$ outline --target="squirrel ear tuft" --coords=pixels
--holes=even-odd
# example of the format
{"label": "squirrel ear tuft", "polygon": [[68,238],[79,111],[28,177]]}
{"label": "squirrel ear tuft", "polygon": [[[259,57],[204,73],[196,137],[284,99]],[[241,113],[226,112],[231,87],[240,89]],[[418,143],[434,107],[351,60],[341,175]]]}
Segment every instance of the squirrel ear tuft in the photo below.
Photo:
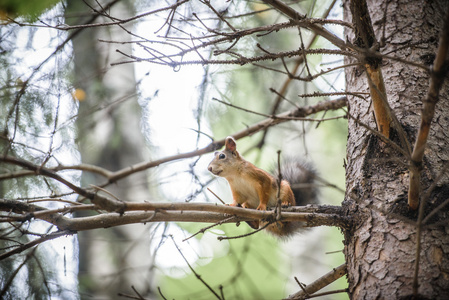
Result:
{"label": "squirrel ear tuft", "polygon": [[232,136],[228,136],[225,141],[225,149],[230,151],[233,152],[236,150],[236,142]]}

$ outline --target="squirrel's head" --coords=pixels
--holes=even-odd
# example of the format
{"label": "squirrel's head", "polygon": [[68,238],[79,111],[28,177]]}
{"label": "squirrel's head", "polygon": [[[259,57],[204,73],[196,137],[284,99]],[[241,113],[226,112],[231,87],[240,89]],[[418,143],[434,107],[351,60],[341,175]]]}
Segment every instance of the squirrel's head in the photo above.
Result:
{"label": "squirrel's head", "polygon": [[209,163],[208,170],[212,173],[217,176],[225,177],[230,174],[235,170],[236,165],[241,159],[241,158],[236,148],[236,142],[233,137],[230,136],[225,139],[225,149],[222,151],[218,151],[214,153],[214,159]]}

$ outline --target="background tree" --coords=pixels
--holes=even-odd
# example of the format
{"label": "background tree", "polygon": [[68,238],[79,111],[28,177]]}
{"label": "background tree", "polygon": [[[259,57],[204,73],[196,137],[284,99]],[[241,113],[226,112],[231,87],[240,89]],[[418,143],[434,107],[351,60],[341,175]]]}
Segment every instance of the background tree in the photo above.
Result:
{"label": "background tree", "polygon": [[[133,65],[123,65],[112,69],[109,64],[119,59],[114,47],[98,43],[98,39],[108,37],[115,40],[128,41],[132,38],[127,31],[133,29],[131,23],[121,26],[92,28],[81,32],[72,39],[74,72],[73,83],[77,93],[82,94],[76,122],[78,135],[77,139],[82,162],[101,167],[110,170],[118,170],[147,159],[145,138],[140,129],[140,121],[141,109],[138,103],[138,92]],[[115,227],[105,233],[99,230],[87,231],[78,234],[80,249],[79,269],[80,291],[89,295],[115,297],[118,292],[127,290],[132,284],[141,291],[145,288],[147,276],[141,276],[136,272],[123,270],[132,270],[138,266],[142,267],[142,257],[149,256],[147,252],[146,228],[137,225],[122,227]],[[111,20],[101,12],[92,15],[92,7],[98,6],[104,11],[120,19],[125,19],[134,15],[133,3],[126,1],[111,3],[104,3],[69,1],[65,11],[67,24],[74,25],[96,22],[103,23]],[[146,171],[123,179],[107,189],[120,199],[134,199],[131,201],[142,201],[150,195]],[[102,179],[95,174],[83,172],[82,184],[87,186]],[[120,49],[130,51],[130,44],[126,44]],[[77,216],[86,216],[92,214],[79,212]]]}
{"label": "background tree", "polygon": [[[2,105],[8,113],[3,114],[2,157],[4,198],[1,202],[4,251],[0,257],[6,264],[4,270],[16,270],[2,285],[2,294],[12,298],[24,283],[15,277],[25,265],[14,259],[21,255],[32,255],[39,243],[66,235],[108,227],[120,228],[126,224],[162,222],[188,222],[176,228],[186,236],[192,249],[204,252],[206,239],[214,229],[208,227],[203,237],[199,238],[205,230],[203,222],[212,222],[216,225],[270,217],[270,213],[204,203],[209,196],[199,191],[210,184],[204,168],[208,160],[200,157],[223,146],[224,139],[208,141],[206,135],[225,136],[231,134],[237,139],[253,136],[245,147],[263,151],[244,153],[266,169],[278,148],[286,155],[310,156],[323,171],[317,182],[338,191],[338,182],[325,167],[322,149],[338,145],[315,141],[337,131],[342,117],[348,119],[345,199],[341,206],[320,205],[285,209],[280,215],[285,221],[301,220],[309,227],[324,225],[338,228],[343,231],[345,263],[307,286],[300,283],[291,298],[306,298],[347,272],[348,288],[343,290],[353,299],[393,298],[443,299],[448,294],[447,267],[448,263],[447,212],[448,176],[447,101],[437,101],[447,98],[446,68],[449,32],[448,5],[445,1],[421,2],[343,1],[343,21],[327,18],[333,3],[320,10],[314,2],[289,3],[273,0],[258,4],[243,2],[216,3],[184,0],[158,7],[138,6],[133,17],[110,9],[121,1],[90,4],[92,17],[65,25],[61,18],[47,13],[49,20],[29,25],[24,18],[5,19],[8,25],[1,35],[9,38],[21,26],[42,26],[53,32],[66,32],[51,55],[22,76],[16,75],[18,65],[10,51],[2,51],[4,66]],[[179,73],[191,65],[207,65],[194,107],[196,150],[159,156],[148,162],[141,157],[134,161],[127,161],[144,142],[137,136],[123,148],[115,148],[113,141],[124,141],[139,126],[135,122],[131,131],[120,130],[122,126],[109,126],[102,130],[101,123],[117,124],[131,115],[121,111],[136,111],[120,101],[109,102],[108,91],[121,100],[121,90],[135,90],[132,86],[106,83],[103,70],[110,67],[97,60],[111,61],[96,49],[101,45],[117,51],[124,59],[111,63],[111,71],[120,66],[149,64],[172,68]],[[230,247],[225,258],[217,258],[212,272],[203,265],[213,265],[206,258],[191,264],[176,240],[168,238],[164,229],[156,249],[161,249],[164,243],[173,243],[204,291],[194,296],[208,298],[280,297],[283,272],[275,273],[278,262],[276,243],[260,234],[248,236],[241,235],[242,229],[222,225],[219,240],[240,234],[239,239],[222,242],[219,247]],[[179,190],[182,185],[179,169],[163,168],[168,162],[187,161],[190,176],[188,202],[162,203],[148,196],[138,199],[132,187],[137,176],[143,180],[148,169],[162,167],[156,183],[172,180]],[[64,54],[73,39],[75,79],[74,89],[61,76]],[[78,118],[82,162],[73,157],[61,163],[73,140],[73,121]],[[59,105],[71,92],[76,101],[83,100],[83,92],[97,101],[78,107]],[[147,280],[143,287],[130,287],[128,292],[142,298],[141,293],[152,297],[152,282]],[[97,55],[90,68],[82,60],[83,40]],[[88,142],[105,149],[96,159],[88,158]],[[265,284],[259,276],[269,269],[280,282]],[[155,34],[129,25],[135,23],[144,26],[157,22],[159,26]],[[94,48],[89,37],[77,36],[83,31],[102,36]],[[160,294],[176,293],[168,281],[162,281]],[[343,69],[346,76],[346,89],[342,92],[336,82]],[[131,284],[139,284],[133,277],[124,277],[123,264],[117,263],[119,275]],[[81,70],[87,70],[100,85],[96,87],[84,79]],[[142,75],[141,86],[152,86],[151,71]],[[141,99],[157,99],[158,93],[142,89]],[[317,66],[320,57],[335,65],[325,71]],[[120,28],[126,35],[109,35],[98,27],[107,29]],[[338,197],[323,188],[322,203]],[[190,279],[185,277],[180,296],[189,293]],[[91,114],[91,107],[98,107],[99,113],[110,112],[111,117]],[[236,266],[230,277],[222,278],[230,264]],[[229,198],[220,186],[211,185],[224,198]],[[45,125],[31,121],[38,116],[48,121]],[[50,62],[58,62],[51,71],[44,66]],[[42,293],[58,293],[57,289],[48,287]],[[339,37],[337,28],[345,28],[345,37]],[[42,222],[54,227],[39,228],[36,224]],[[44,82],[52,93],[42,93]],[[66,17],[74,13],[70,5],[66,10]],[[47,78],[59,79],[52,87]],[[318,82],[320,89],[304,83]],[[84,181],[79,181],[79,170],[83,171]],[[171,89],[181,88],[172,80]],[[175,115],[176,107],[172,105],[171,115]],[[58,140],[68,141],[55,147]],[[11,42],[8,50],[18,46]],[[49,135],[50,143],[41,139]],[[30,240],[21,243],[24,235]],[[90,132],[82,131],[88,124]],[[326,245],[314,244],[321,249]]]}

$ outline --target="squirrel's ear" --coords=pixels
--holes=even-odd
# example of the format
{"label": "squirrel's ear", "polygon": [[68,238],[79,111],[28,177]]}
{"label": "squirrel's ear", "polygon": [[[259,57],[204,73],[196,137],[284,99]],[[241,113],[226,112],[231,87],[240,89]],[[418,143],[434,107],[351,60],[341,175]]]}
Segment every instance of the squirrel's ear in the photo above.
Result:
{"label": "squirrel's ear", "polygon": [[229,136],[228,136],[225,141],[225,149],[229,151],[234,152],[236,149],[236,143],[233,137]]}

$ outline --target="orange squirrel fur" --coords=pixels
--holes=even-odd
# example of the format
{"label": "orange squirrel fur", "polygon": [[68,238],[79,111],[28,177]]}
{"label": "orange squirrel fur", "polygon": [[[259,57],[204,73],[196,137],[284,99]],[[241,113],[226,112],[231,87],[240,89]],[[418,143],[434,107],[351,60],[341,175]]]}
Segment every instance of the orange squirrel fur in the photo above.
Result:
{"label": "orange squirrel fur", "polygon": [[[227,137],[225,141],[225,149],[219,152],[215,152],[215,156],[208,166],[208,170],[215,175],[226,178],[230,185],[233,197],[233,201],[229,206],[240,206],[260,210],[265,210],[269,207],[275,207],[277,203],[278,186],[277,181],[274,176],[245,160],[238,152],[236,142],[232,137]],[[298,205],[315,202],[316,195],[316,191],[310,187],[313,183],[314,173],[309,167],[303,165],[298,167],[298,175],[291,169],[296,166],[290,164],[285,173],[293,174],[297,182],[293,183],[310,183],[308,188],[309,192],[300,192],[296,194],[303,198],[307,197],[311,199],[296,199],[289,182],[286,180],[281,180],[279,197],[283,206]],[[268,226],[267,230],[274,235],[283,237],[291,235],[301,227],[300,222],[282,222],[278,221]],[[259,221],[246,222],[253,228],[259,228]]]}

